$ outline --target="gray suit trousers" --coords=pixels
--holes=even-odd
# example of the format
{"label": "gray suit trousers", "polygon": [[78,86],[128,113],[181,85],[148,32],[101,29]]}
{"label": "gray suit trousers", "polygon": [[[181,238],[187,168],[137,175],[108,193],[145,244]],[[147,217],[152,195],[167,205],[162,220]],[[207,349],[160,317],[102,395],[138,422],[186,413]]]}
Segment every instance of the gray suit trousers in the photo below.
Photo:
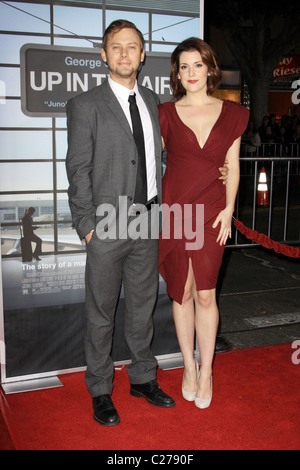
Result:
{"label": "gray suit trousers", "polygon": [[93,397],[103,394],[111,394],[113,389],[114,366],[111,356],[115,312],[122,282],[123,281],[125,304],[125,338],[131,353],[132,362],[128,365],[127,370],[131,383],[139,384],[147,382],[156,378],[157,361],[151,351],[150,346],[153,335],[153,320],[152,316],[157,298],[158,284],[158,239],[119,239],[109,242],[104,242],[98,238],[95,231],[87,247],[86,280],[86,295],[85,312],[86,316],[85,347],[87,369],[85,378],[89,393]]}

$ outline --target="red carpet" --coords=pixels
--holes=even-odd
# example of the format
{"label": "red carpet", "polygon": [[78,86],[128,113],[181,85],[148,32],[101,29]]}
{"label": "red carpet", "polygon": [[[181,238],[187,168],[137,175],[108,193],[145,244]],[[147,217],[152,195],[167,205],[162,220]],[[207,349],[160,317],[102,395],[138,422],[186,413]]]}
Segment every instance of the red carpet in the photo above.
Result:
{"label": "red carpet", "polygon": [[98,424],[92,419],[91,400],[86,390],[83,373],[70,374],[59,377],[65,387],[17,394],[2,396],[2,407],[11,437],[17,450],[91,450],[95,449],[116,450],[239,450],[295,450],[300,448],[300,406],[299,391],[300,365],[293,365],[291,344],[268,347],[236,350],[223,354],[217,354],[214,369],[214,395],[211,407],[206,410],[198,410],[193,403],[186,402],[181,395],[181,383],[183,370],[158,371],[158,380],[163,389],[176,399],[177,406],[168,410],[152,406],[143,399],[137,399],[129,395],[129,382],[125,368],[116,372],[113,399],[122,421],[118,426],[107,428]]}
{"label": "red carpet", "polygon": [[8,429],[2,413],[0,413],[0,450],[15,450],[15,446],[14,445]]}

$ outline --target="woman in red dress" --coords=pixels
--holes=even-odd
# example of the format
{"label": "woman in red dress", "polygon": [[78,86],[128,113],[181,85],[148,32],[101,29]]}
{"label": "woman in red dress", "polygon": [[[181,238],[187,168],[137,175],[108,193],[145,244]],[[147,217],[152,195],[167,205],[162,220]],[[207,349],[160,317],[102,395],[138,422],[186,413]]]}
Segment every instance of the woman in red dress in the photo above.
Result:
{"label": "woman in red dress", "polygon": [[[191,38],[182,42],[174,51],[171,58],[171,86],[175,100],[159,106],[161,128],[163,143],[167,151],[167,166],[163,181],[163,204],[177,208],[172,219],[174,223],[173,229],[163,230],[160,241],[159,269],[166,282],[168,295],[173,299],[173,313],[177,335],[184,362],[184,372],[182,386],[183,397],[189,401],[194,401],[197,407],[206,408],[210,405],[212,397],[212,368],[219,317],[216,299],[216,285],[227,238],[231,236],[231,223],[239,181],[239,162],[240,138],[247,126],[250,111],[238,104],[227,100],[219,100],[211,95],[221,81],[221,73],[216,60],[216,55],[208,44],[197,38]],[[229,169],[226,186],[220,180],[219,170],[227,159]],[[194,343],[195,331],[199,347],[201,363],[200,369],[194,358]],[[185,225],[192,225],[194,240],[189,236],[179,236],[179,232],[186,234]],[[187,206],[192,207],[192,212],[185,210]],[[204,207],[204,214],[197,210]],[[168,221],[170,225],[170,217],[165,217]],[[182,209],[181,216],[178,207]]]}

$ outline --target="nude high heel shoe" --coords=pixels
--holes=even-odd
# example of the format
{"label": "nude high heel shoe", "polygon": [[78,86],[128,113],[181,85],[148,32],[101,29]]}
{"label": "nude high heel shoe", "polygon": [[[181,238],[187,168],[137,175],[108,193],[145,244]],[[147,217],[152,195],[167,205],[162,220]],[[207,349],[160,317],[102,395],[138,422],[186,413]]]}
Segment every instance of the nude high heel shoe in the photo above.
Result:
{"label": "nude high heel shoe", "polygon": [[213,391],[213,379],[211,376],[211,397],[208,399],[203,399],[197,398],[196,395],[194,400],[196,406],[201,409],[205,409],[209,407],[211,403],[212,399]]}
{"label": "nude high heel shoe", "polygon": [[[184,390],[183,385],[182,386],[182,394],[184,399],[191,402],[195,400],[196,390],[195,392],[191,392]],[[195,364],[197,376],[197,381],[198,383],[199,375],[199,366],[196,360],[195,359]]]}

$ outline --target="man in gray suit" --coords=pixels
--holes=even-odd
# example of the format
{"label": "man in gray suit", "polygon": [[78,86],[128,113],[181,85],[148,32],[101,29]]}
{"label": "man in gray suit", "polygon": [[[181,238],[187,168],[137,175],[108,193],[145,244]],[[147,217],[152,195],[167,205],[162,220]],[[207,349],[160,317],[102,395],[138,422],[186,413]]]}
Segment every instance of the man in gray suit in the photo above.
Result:
{"label": "man in gray suit", "polygon": [[[132,23],[121,19],[112,23],[105,32],[101,54],[110,71],[109,78],[101,85],[70,100],[67,107],[68,133],[67,171],[69,182],[69,199],[74,225],[80,237],[85,238],[87,246],[86,279],[86,301],[85,305],[86,321],[85,347],[87,364],[86,383],[93,400],[94,419],[102,425],[110,426],[118,424],[120,420],[111,398],[114,369],[111,352],[115,312],[121,285],[123,281],[126,311],[125,326],[125,338],[131,352],[131,363],[127,368],[130,381],[130,394],[136,397],[143,397],[151,404],[163,407],[175,406],[174,400],[163,392],[156,381],[157,362],[150,348],[153,332],[152,316],[157,296],[158,282],[158,237],[126,237],[120,232],[117,237],[105,237],[99,227],[104,219],[103,207],[112,207],[117,222],[124,217],[124,208],[119,205],[120,198],[127,201],[125,218],[128,226],[138,217],[147,222],[150,232],[153,209],[161,204],[161,138],[157,106],[159,97],[150,90],[136,84],[137,72],[145,56],[143,36]],[[142,125],[142,134],[137,141],[136,120]],[[140,171],[143,161],[145,181],[141,183]],[[143,150],[139,148],[143,140]]]}

